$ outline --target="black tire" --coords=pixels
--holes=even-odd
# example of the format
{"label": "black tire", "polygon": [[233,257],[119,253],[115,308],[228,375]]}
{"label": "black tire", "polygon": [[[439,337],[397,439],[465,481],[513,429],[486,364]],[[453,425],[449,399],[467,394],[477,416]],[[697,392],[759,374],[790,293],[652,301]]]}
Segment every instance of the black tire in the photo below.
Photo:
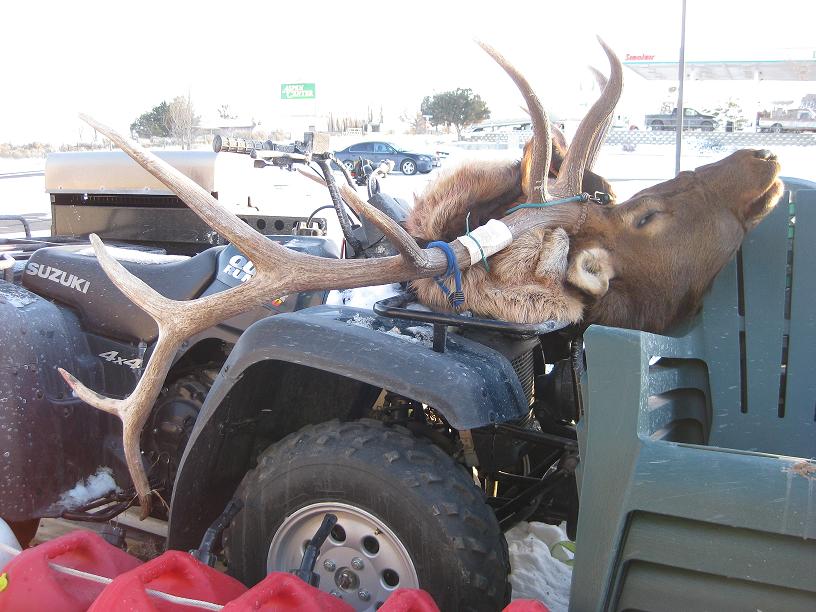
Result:
{"label": "black tire", "polygon": [[773,133],[781,133],[783,132],[783,128],[781,124],[777,123],[776,123],[771,126],[770,131]]}
{"label": "black tire", "polygon": [[354,161],[350,160],[345,160],[341,162],[346,168],[349,172],[352,172],[354,168]]}
{"label": "black tire", "polygon": [[651,127],[652,131],[660,131],[664,129],[664,127],[662,121],[656,120],[651,123]]}
{"label": "black tire", "polygon": [[704,131],[713,131],[714,127],[712,123],[708,121],[705,121],[701,123],[701,130]]}
{"label": "black tire", "polygon": [[[412,436],[407,430],[368,420],[339,423],[334,421],[306,427],[268,448],[260,456],[257,468],[246,475],[236,493],[245,505],[225,534],[225,550],[230,573],[249,586],[258,582],[267,574],[267,556],[276,533],[297,512],[323,501],[345,504],[374,516],[390,529],[410,556],[420,587],[429,592],[442,610],[501,610],[510,599],[510,586],[507,579],[510,568],[506,542],[494,515],[465,469],[428,441]],[[322,577],[320,588],[327,591],[337,588],[330,570],[325,569],[335,549],[325,547],[315,569]],[[359,609],[377,605],[374,599],[363,605],[351,592],[345,600]],[[283,572],[293,568],[269,568]]]}
{"label": "black tire", "polygon": [[410,159],[404,159],[400,164],[400,170],[403,174],[408,175],[413,175],[417,173],[417,164],[414,160]]}

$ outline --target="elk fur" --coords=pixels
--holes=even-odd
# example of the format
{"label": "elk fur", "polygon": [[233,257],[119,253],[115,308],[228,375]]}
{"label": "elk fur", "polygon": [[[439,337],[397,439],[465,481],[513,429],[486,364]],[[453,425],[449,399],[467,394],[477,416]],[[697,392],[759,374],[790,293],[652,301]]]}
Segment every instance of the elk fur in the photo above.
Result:
{"label": "elk fur", "polygon": [[[545,210],[584,206],[579,222],[568,228],[549,227],[530,230],[489,259],[489,270],[474,265],[463,272],[464,308],[476,314],[525,324],[554,320],[570,323],[596,323],[661,332],[697,311],[712,280],[739,247],[744,236],[773,208],[782,192],[777,158],[768,151],[741,150],[719,161],[644,190],[621,205],[569,204],[513,212],[534,219]],[[572,144],[564,151],[562,137],[554,137],[541,104],[522,75],[491,47],[481,45],[511,77],[526,100],[533,125],[533,138],[526,146],[521,162],[473,162],[439,178],[417,200],[405,228],[421,240],[451,240],[464,234],[468,213],[471,228],[503,215],[516,202],[549,202],[581,192],[612,191],[607,181],[589,171],[602,142],[622,86],[621,64],[612,51],[600,40],[610,61],[610,78],[597,77],[604,90],[578,128]],[[450,310],[450,303],[431,278],[419,278],[410,283],[421,302],[435,309]]]}
{"label": "elk fur", "polygon": [[[661,332],[695,313],[714,277],[736,251],[747,233],[771,211],[782,192],[777,157],[766,151],[740,150],[720,161],[689,171],[642,191],[624,203],[605,206],[588,204],[586,221],[568,233],[558,228],[542,228],[529,232],[489,259],[490,272],[478,264],[462,272],[464,307],[477,315],[522,323],[533,323],[551,320],[587,325],[593,323]],[[506,200],[516,194],[516,201],[524,199],[523,163],[469,163],[435,182],[418,199],[405,227],[422,240],[449,239],[464,233],[464,219],[468,212],[482,223],[502,216]],[[450,310],[450,304],[432,279],[422,278],[410,283],[421,302],[435,309]],[[584,191],[591,182],[606,183],[600,177],[585,174]]]}
{"label": "elk fur", "polygon": [[[564,291],[563,282],[566,275],[569,237],[562,228],[549,229],[541,228],[523,235],[510,246],[489,259],[489,271],[479,264],[463,272],[462,281],[465,302],[462,307],[481,316],[522,323],[533,323],[552,320],[574,323],[582,320],[583,302],[580,296]],[[532,148],[528,141],[521,161],[500,160],[467,164],[441,176],[416,198],[413,210],[406,221],[406,229],[414,236],[424,241],[441,240],[450,241],[465,233],[466,219],[470,228],[478,227],[493,218],[501,218],[506,210],[526,199],[534,188],[530,174]],[[433,279],[419,279],[410,283],[420,302],[438,310],[450,310],[450,304]],[[591,172],[584,173],[583,187],[586,192],[604,191],[614,197],[611,185],[603,178]],[[555,175],[564,159],[565,147],[554,138],[550,174]]]}

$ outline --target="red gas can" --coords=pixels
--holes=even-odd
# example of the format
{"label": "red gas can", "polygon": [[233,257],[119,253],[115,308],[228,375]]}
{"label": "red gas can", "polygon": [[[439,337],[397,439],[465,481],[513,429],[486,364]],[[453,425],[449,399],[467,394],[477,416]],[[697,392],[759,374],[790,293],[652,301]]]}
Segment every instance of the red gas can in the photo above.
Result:
{"label": "red gas can", "polygon": [[549,608],[539,601],[531,600],[516,600],[504,608],[503,612],[549,612]]}
{"label": "red gas can", "polygon": [[378,609],[382,612],[440,612],[438,607],[431,596],[426,591],[418,589],[398,589],[385,601],[384,605]]}
{"label": "red gas can", "polygon": [[109,578],[113,578],[140,565],[140,561],[106,542],[98,534],[88,531],[76,531],[24,551],[7,564],[4,570],[7,575],[7,586],[0,594],[0,612],[32,612],[36,611],[59,612],[78,612],[86,610],[103,589],[105,585],[58,572],[48,565],[52,563]]}
{"label": "red gas can", "polygon": [[104,589],[90,608],[88,612],[107,612],[115,610],[126,610],[130,612],[182,612],[193,612],[195,608],[170,602],[147,594],[148,589],[170,594],[176,596],[223,605],[240,596],[247,590],[245,586],[236,580],[198,561],[188,554],[178,551],[167,551],[162,555],[120,576]]}
{"label": "red gas can", "polygon": [[353,612],[353,608],[339,599],[307,584],[296,576],[285,573],[272,573],[240,597],[223,608],[222,612]]}

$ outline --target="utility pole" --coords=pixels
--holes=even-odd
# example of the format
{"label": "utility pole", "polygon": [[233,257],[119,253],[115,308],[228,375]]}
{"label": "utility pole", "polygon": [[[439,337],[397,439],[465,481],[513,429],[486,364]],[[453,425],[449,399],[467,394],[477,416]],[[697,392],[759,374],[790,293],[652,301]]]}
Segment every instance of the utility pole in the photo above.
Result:
{"label": "utility pole", "polygon": [[681,35],[678,68],[678,79],[679,83],[678,90],[676,126],[675,175],[679,174],[680,170],[684,109],[683,102],[684,84],[685,62],[685,38],[686,16],[686,0],[682,0]]}

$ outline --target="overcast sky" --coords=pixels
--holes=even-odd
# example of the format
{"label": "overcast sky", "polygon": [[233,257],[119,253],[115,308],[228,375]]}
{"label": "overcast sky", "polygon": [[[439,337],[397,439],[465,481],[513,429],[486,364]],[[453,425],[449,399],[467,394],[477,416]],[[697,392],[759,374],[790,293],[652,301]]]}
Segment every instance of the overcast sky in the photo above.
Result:
{"label": "overcast sky", "polygon": [[[163,1],[51,2],[7,0],[2,3],[0,142],[71,142],[82,136],[76,114],[82,110],[123,131],[140,114],[162,101],[190,92],[197,114],[214,118],[218,104],[228,104],[241,118],[255,118],[270,130],[284,114],[313,111],[363,114],[367,106],[383,107],[387,118],[417,110],[423,95],[468,86],[485,98],[495,118],[520,116],[521,99],[509,80],[472,41],[478,37],[497,47],[527,75],[547,107],[556,114],[568,115],[597,96],[587,63],[607,71],[606,61],[593,37],[600,34],[621,56],[646,53],[675,61],[679,45],[680,0],[536,2],[530,1],[343,2],[221,1]],[[687,56],[698,59],[761,58],[782,47],[816,48],[816,2],[809,0],[742,1],[688,0]],[[647,82],[625,68],[622,108],[656,112],[669,84]],[[688,85],[688,105],[707,103],[711,97],[757,97],[751,83],[719,85],[692,83]],[[761,93],[766,99],[798,99],[810,90],[816,92],[815,83],[763,83]],[[317,90],[316,102],[280,101],[281,82],[315,82]]]}

